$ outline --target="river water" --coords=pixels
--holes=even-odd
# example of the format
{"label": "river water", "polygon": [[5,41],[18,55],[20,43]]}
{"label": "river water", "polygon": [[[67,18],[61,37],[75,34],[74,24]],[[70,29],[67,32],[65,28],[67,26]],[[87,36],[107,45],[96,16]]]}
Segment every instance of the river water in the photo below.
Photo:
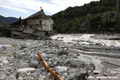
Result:
{"label": "river water", "polygon": [[[53,35],[52,39],[63,40],[61,41],[68,42],[76,43],[79,42],[81,44],[85,44],[89,45],[90,43],[95,44],[100,44],[108,46],[113,46],[120,47],[120,40],[112,40],[106,39],[102,38],[104,39],[100,38],[93,38],[91,37],[96,36],[95,34],[59,34],[54,36]],[[106,35],[96,35],[98,36],[97,37],[101,36],[99,37],[103,36],[101,37],[106,37]],[[110,37],[112,37],[116,36],[114,35],[112,36]]]}
{"label": "river water", "polygon": [[10,45],[6,45],[0,44],[0,48],[4,46],[6,47],[10,47]]}

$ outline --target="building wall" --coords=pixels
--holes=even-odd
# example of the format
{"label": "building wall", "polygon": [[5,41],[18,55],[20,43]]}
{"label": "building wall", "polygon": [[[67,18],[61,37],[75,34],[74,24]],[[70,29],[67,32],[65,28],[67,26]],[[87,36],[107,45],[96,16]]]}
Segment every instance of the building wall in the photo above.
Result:
{"label": "building wall", "polygon": [[29,19],[27,22],[28,25],[35,24],[39,24],[40,19]]}
{"label": "building wall", "polygon": [[12,25],[10,28],[13,30],[23,30],[23,26],[19,25]]}
{"label": "building wall", "polygon": [[32,26],[36,29],[41,30],[41,26],[40,25],[39,25]]}
{"label": "building wall", "polygon": [[[42,26],[42,30],[45,31],[49,31],[53,30],[53,20],[51,19],[46,19],[42,20],[42,24],[41,22]],[[28,25],[30,26],[30,25],[34,28],[35,28],[39,30],[41,30],[40,21],[42,19],[29,19],[27,22]]]}
{"label": "building wall", "polygon": [[42,25],[43,25],[42,29],[43,27],[43,30],[47,31],[48,30],[53,30],[53,20],[51,19],[45,19],[47,20],[43,20]]}

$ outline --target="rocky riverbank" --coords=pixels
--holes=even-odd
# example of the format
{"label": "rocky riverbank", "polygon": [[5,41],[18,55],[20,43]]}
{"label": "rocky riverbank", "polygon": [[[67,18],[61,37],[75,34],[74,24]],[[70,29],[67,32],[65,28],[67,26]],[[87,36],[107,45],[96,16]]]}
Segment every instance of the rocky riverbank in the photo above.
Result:
{"label": "rocky riverbank", "polygon": [[[75,34],[69,35],[65,34],[60,34],[58,35],[52,36],[52,40],[24,40],[18,39],[4,38],[0,37],[0,44],[7,45],[11,45],[9,46],[4,46],[0,48],[0,80],[54,80],[50,73],[46,71],[39,58],[37,54],[39,52],[41,53],[44,58],[51,68],[52,68],[58,72],[64,80],[77,80],[81,79],[81,74],[86,74],[86,79],[90,79],[101,74],[104,74],[103,70],[112,69],[114,70],[114,76],[119,78],[119,72],[116,72],[118,71],[113,69],[119,69],[120,65],[120,56],[119,54],[120,50],[120,46],[117,44],[120,44],[119,40],[113,40],[115,41],[100,39],[96,38],[94,34]],[[110,74],[106,74],[109,78],[113,73],[108,72]]]}

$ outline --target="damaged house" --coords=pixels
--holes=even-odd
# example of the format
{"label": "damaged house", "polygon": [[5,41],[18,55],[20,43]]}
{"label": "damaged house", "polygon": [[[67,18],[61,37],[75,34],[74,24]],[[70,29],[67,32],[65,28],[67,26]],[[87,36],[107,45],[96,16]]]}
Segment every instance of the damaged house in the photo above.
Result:
{"label": "damaged house", "polygon": [[22,39],[27,38],[40,39],[45,38],[45,37],[50,35],[51,33],[52,35],[53,29],[53,23],[54,23],[50,16],[46,15],[43,10],[42,8],[41,11],[38,12],[22,20],[21,18],[16,22],[12,23],[10,27],[13,31],[11,35],[13,38],[24,38]]}

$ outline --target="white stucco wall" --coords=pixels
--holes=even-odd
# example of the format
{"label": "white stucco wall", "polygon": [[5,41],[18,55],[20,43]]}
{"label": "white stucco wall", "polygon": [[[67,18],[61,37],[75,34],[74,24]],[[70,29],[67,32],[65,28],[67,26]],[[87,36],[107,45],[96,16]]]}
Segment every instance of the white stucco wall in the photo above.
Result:
{"label": "white stucco wall", "polygon": [[53,24],[53,20],[51,19],[45,19],[47,20],[43,20],[42,24],[48,26],[52,26]]}
{"label": "white stucco wall", "polygon": [[47,20],[43,20],[42,24],[43,26],[43,30],[52,30],[53,28],[53,20],[51,19],[45,19]]}

